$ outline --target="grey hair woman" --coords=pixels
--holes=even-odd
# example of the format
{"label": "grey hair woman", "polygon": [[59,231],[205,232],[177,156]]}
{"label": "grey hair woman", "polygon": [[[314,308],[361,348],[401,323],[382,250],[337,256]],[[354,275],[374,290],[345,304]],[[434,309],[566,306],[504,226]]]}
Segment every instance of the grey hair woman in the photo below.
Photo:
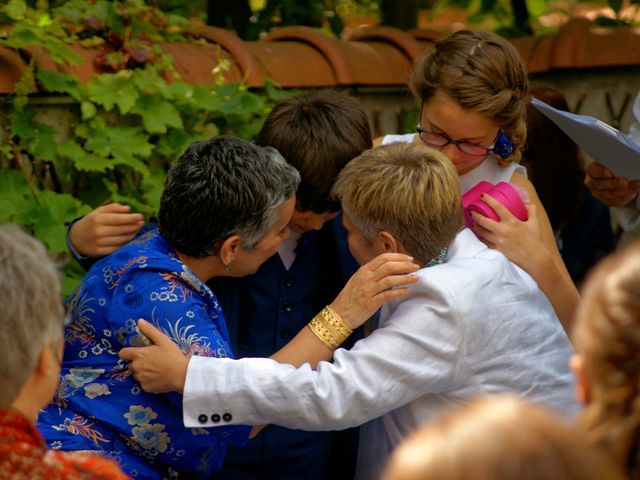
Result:
{"label": "grey hair woman", "polygon": [[151,479],[170,478],[177,472],[191,478],[209,478],[220,468],[228,442],[243,444],[248,437],[249,427],[223,427],[228,419],[224,412],[211,414],[206,419],[222,424],[221,428],[203,435],[182,425],[181,398],[175,395],[155,395],[144,393],[117,354],[122,347],[145,344],[147,340],[136,327],[137,319],[146,319],[169,335],[187,355],[232,357],[229,335],[218,300],[205,282],[216,276],[241,276],[255,272],[262,263],[276,252],[282,239],[288,235],[288,223],[294,208],[294,196],[300,180],[298,172],[274,149],[261,147],[233,137],[222,136],[192,144],[168,173],[161,200],[158,228],[143,233],[131,242],[95,264],[67,302],[72,321],[65,331],[65,354],[58,388],[52,404],[40,415],[39,424],[49,444],[66,450],[85,451],[117,459],[125,472],[132,476]]}

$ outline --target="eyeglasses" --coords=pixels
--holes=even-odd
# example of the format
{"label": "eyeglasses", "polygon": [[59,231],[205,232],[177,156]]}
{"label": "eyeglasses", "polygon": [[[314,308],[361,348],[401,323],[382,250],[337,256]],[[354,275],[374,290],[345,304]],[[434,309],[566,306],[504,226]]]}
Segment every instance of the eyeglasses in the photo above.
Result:
{"label": "eyeglasses", "polygon": [[442,149],[449,144],[453,144],[463,153],[472,156],[483,157],[493,152],[496,146],[495,142],[501,134],[499,131],[493,145],[487,146],[452,139],[445,135],[428,131],[418,125],[416,129],[421,140],[428,146],[434,147],[438,149]]}

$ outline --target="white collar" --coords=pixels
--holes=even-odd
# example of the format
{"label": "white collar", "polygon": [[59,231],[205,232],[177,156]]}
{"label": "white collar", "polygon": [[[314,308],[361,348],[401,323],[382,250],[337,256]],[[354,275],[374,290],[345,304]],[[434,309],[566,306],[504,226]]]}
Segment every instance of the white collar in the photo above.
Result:
{"label": "white collar", "polygon": [[449,247],[449,261],[462,258],[471,258],[476,256],[481,252],[488,249],[486,245],[478,239],[474,233],[469,228],[463,228],[456,236]]}

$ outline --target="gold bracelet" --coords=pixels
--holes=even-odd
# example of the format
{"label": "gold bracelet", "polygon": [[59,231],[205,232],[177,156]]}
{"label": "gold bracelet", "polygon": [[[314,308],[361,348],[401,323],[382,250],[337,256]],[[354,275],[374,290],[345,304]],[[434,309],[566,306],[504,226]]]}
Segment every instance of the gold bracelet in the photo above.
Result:
{"label": "gold bracelet", "polygon": [[309,327],[322,343],[332,350],[336,350],[351,334],[352,330],[336,312],[327,305],[323,310],[314,317],[308,324]]}

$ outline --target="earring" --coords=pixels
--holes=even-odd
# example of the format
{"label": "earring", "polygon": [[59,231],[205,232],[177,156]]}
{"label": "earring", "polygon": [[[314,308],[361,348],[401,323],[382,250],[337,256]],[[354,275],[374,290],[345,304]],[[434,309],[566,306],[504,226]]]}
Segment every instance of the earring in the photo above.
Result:
{"label": "earring", "polygon": [[225,269],[227,272],[231,272],[231,263],[227,264],[225,264]]}

